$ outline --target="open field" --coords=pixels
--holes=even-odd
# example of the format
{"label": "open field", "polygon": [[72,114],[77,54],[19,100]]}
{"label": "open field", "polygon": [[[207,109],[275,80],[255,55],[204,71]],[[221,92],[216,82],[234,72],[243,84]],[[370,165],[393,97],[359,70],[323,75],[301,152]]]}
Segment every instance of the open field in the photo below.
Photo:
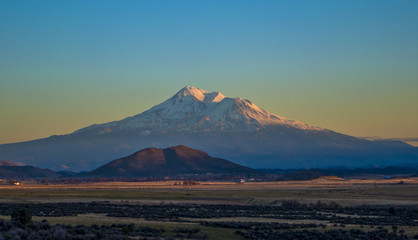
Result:
{"label": "open field", "polygon": [[[334,237],[351,235],[353,239],[413,239],[418,236],[418,179],[352,180],[341,180],[328,178],[306,181],[256,182],[240,184],[232,182],[202,182],[198,185],[174,185],[175,181],[153,182],[107,182],[45,185],[28,182],[22,182],[19,186],[11,185],[0,185],[0,219],[9,219],[13,209],[29,208],[35,222],[48,221],[52,230],[65,228],[68,233],[74,234],[82,229],[90,234],[121,234],[129,239],[138,239],[138,236],[155,236],[149,239],[169,238],[176,239],[268,239],[285,238],[313,239],[323,237],[330,239]],[[126,233],[127,226],[137,230]],[[56,226],[52,224],[67,224]]]}
{"label": "open field", "polygon": [[168,202],[178,203],[182,202],[201,203],[224,203],[250,205],[257,204],[271,205],[284,200],[296,200],[303,203],[310,203],[318,201],[334,201],[342,205],[347,206],[366,204],[375,205],[418,205],[418,178],[406,179],[368,180],[335,180],[329,179],[305,181],[253,182],[248,182],[244,184],[237,184],[233,182],[202,182],[198,185],[187,186],[183,185],[173,185],[175,181],[153,182],[107,182],[72,184],[45,185],[23,182],[20,186],[8,185],[0,185],[0,198],[2,202],[14,201],[25,202],[49,202],[100,201],[104,200],[115,201],[137,201],[153,203]]}

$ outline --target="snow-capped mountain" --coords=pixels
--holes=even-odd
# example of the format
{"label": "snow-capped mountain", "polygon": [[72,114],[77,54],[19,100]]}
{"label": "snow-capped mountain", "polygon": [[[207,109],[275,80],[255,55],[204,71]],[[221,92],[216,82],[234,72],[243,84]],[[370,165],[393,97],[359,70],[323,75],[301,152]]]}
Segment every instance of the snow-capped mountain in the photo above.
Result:
{"label": "snow-capped mountain", "polygon": [[232,98],[226,97],[218,92],[214,92],[210,93],[204,90],[193,87],[187,86],[165,101],[140,114],[118,121],[92,126],[76,131],[75,134],[83,132],[95,132],[99,134],[103,134],[120,131],[133,131],[140,135],[146,136],[152,134],[164,132],[199,132],[228,131],[239,131],[248,132],[260,130],[261,127],[279,125],[292,127],[305,130],[324,130],[320,128],[311,126],[302,122],[290,120],[271,113],[259,107],[250,101],[239,98]]}
{"label": "snow-capped mountain", "polygon": [[418,160],[418,152],[416,148],[399,141],[371,141],[342,134],[323,128],[316,127],[297,121],[287,119],[266,111],[248,100],[226,97],[218,92],[210,92],[189,86],[182,89],[167,100],[139,114],[117,121],[101,124],[96,124],[76,131],[70,134],[26,142],[0,145],[0,160],[8,160],[57,170],[68,168],[73,171],[93,169],[109,161],[132,153],[138,149],[153,147],[162,148],[178,145],[186,145],[207,152],[213,156],[229,160],[242,165],[257,168],[283,168],[336,166],[394,165],[408,163],[415,164]]}

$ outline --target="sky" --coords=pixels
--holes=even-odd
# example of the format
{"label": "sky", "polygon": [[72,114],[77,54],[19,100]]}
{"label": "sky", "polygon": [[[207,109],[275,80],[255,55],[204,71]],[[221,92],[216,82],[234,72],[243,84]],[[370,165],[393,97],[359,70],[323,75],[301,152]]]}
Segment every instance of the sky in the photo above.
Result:
{"label": "sky", "polygon": [[249,99],[259,106],[281,116],[358,137],[401,138],[418,138],[418,1],[353,0],[341,1],[330,0],[312,1],[291,0],[287,1],[205,0],[96,1],[90,0],[54,1],[19,1],[0,0],[0,144],[23,141],[68,133],[89,125],[117,120],[140,113],[165,100],[187,85],[211,91],[218,91],[227,96]]}

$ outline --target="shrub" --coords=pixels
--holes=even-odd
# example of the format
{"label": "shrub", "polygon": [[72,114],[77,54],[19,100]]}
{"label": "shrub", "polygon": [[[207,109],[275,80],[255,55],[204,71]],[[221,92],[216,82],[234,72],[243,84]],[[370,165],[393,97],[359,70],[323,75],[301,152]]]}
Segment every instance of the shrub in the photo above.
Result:
{"label": "shrub", "polygon": [[11,217],[11,221],[14,223],[19,223],[23,225],[25,225],[31,223],[32,218],[29,210],[27,209],[29,208],[25,208],[21,209],[16,209],[12,212]]}

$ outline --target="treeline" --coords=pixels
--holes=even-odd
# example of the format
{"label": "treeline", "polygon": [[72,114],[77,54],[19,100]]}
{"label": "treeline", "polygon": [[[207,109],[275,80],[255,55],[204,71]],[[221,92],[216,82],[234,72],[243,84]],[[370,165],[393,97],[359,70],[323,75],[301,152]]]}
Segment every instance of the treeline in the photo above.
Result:
{"label": "treeline", "polygon": [[291,231],[277,231],[273,230],[271,231],[260,229],[252,229],[244,231],[237,231],[243,238],[248,239],[253,239],[276,240],[278,239],[283,240],[292,240],[296,239],[311,240],[334,240],[338,239],[345,240],[380,240],[384,239],[391,240],[405,240],[410,239],[405,235],[397,235],[396,233],[390,232],[387,230],[376,230],[367,232],[362,230],[357,229],[353,229],[349,230],[339,229],[324,231],[313,230]]}
{"label": "treeline", "polygon": [[51,225],[45,220],[38,222],[33,222],[31,221],[25,224],[19,222],[0,219],[0,239],[23,240],[115,240],[138,239],[206,239],[208,235],[201,233],[199,228],[188,229],[182,228],[175,229],[168,233],[161,229],[147,227],[145,226],[137,227],[133,224],[123,224],[101,225],[94,224],[89,226],[81,225],[72,226],[72,225],[61,224]]}
{"label": "treeline", "polygon": [[[365,205],[356,207],[343,207],[334,202],[327,203],[319,202],[307,205],[294,201],[285,201],[279,206],[254,206],[195,204],[168,204],[152,205],[130,204],[112,204],[108,202],[73,203],[48,203],[30,204],[4,203],[0,204],[0,215],[11,215],[11,221],[0,220],[0,240],[7,239],[149,239],[204,239],[208,237],[200,228],[179,228],[166,232],[162,229],[151,228],[132,224],[92,225],[88,226],[80,225],[74,226],[62,224],[50,225],[47,221],[33,222],[32,215],[39,216],[74,216],[87,213],[99,213],[114,217],[129,217],[150,219],[160,221],[191,222],[198,223],[205,227],[234,229],[235,233],[246,239],[347,239],[364,239],[368,240],[383,239],[403,240],[408,238],[405,234],[405,227],[417,226],[418,214],[418,207],[374,207]],[[284,219],[295,219],[324,220],[328,224],[302,223],[295,224],[285,223],[248,221],[244,222],[232,221],[217,221],[215,218],[234,217]],[[345,229],[346,224],[358,225],[358,229]],[[365,231],[362,225],[368,225],[373,231]],[[208,221],[201,218],[211,218],[215,221]],[[413,238],[418,240],[418,234]]]}
{"label": "treeline", "polygon": [[181,218],[193,218],[197,219],[206,218],[237,217],[244,217],[304,220],[303,219],[321,220],[337,224],[380,225],[418,226],[418,211],[417,207],[373,207],[365,205],[354,207],[343,207],[335,203],[326,203],[318,202],[315,204],[306,205],[293,201],[284,201],[281,206],[263,206],[255,205],[251,206],[203,204],[171,204],[153,205],[131,204],[111,204],[107,202],[73,203],[46,203],[30,204],[4,203],[0,204],[0,215],[11,215],[13,210],[22,208],[26,205],[31,215],[38,216],[75,216],[79,214],[90,213],[98,213],[113,217],[144,218],[150,220],[157,220],[166,219],[179,222]]}

